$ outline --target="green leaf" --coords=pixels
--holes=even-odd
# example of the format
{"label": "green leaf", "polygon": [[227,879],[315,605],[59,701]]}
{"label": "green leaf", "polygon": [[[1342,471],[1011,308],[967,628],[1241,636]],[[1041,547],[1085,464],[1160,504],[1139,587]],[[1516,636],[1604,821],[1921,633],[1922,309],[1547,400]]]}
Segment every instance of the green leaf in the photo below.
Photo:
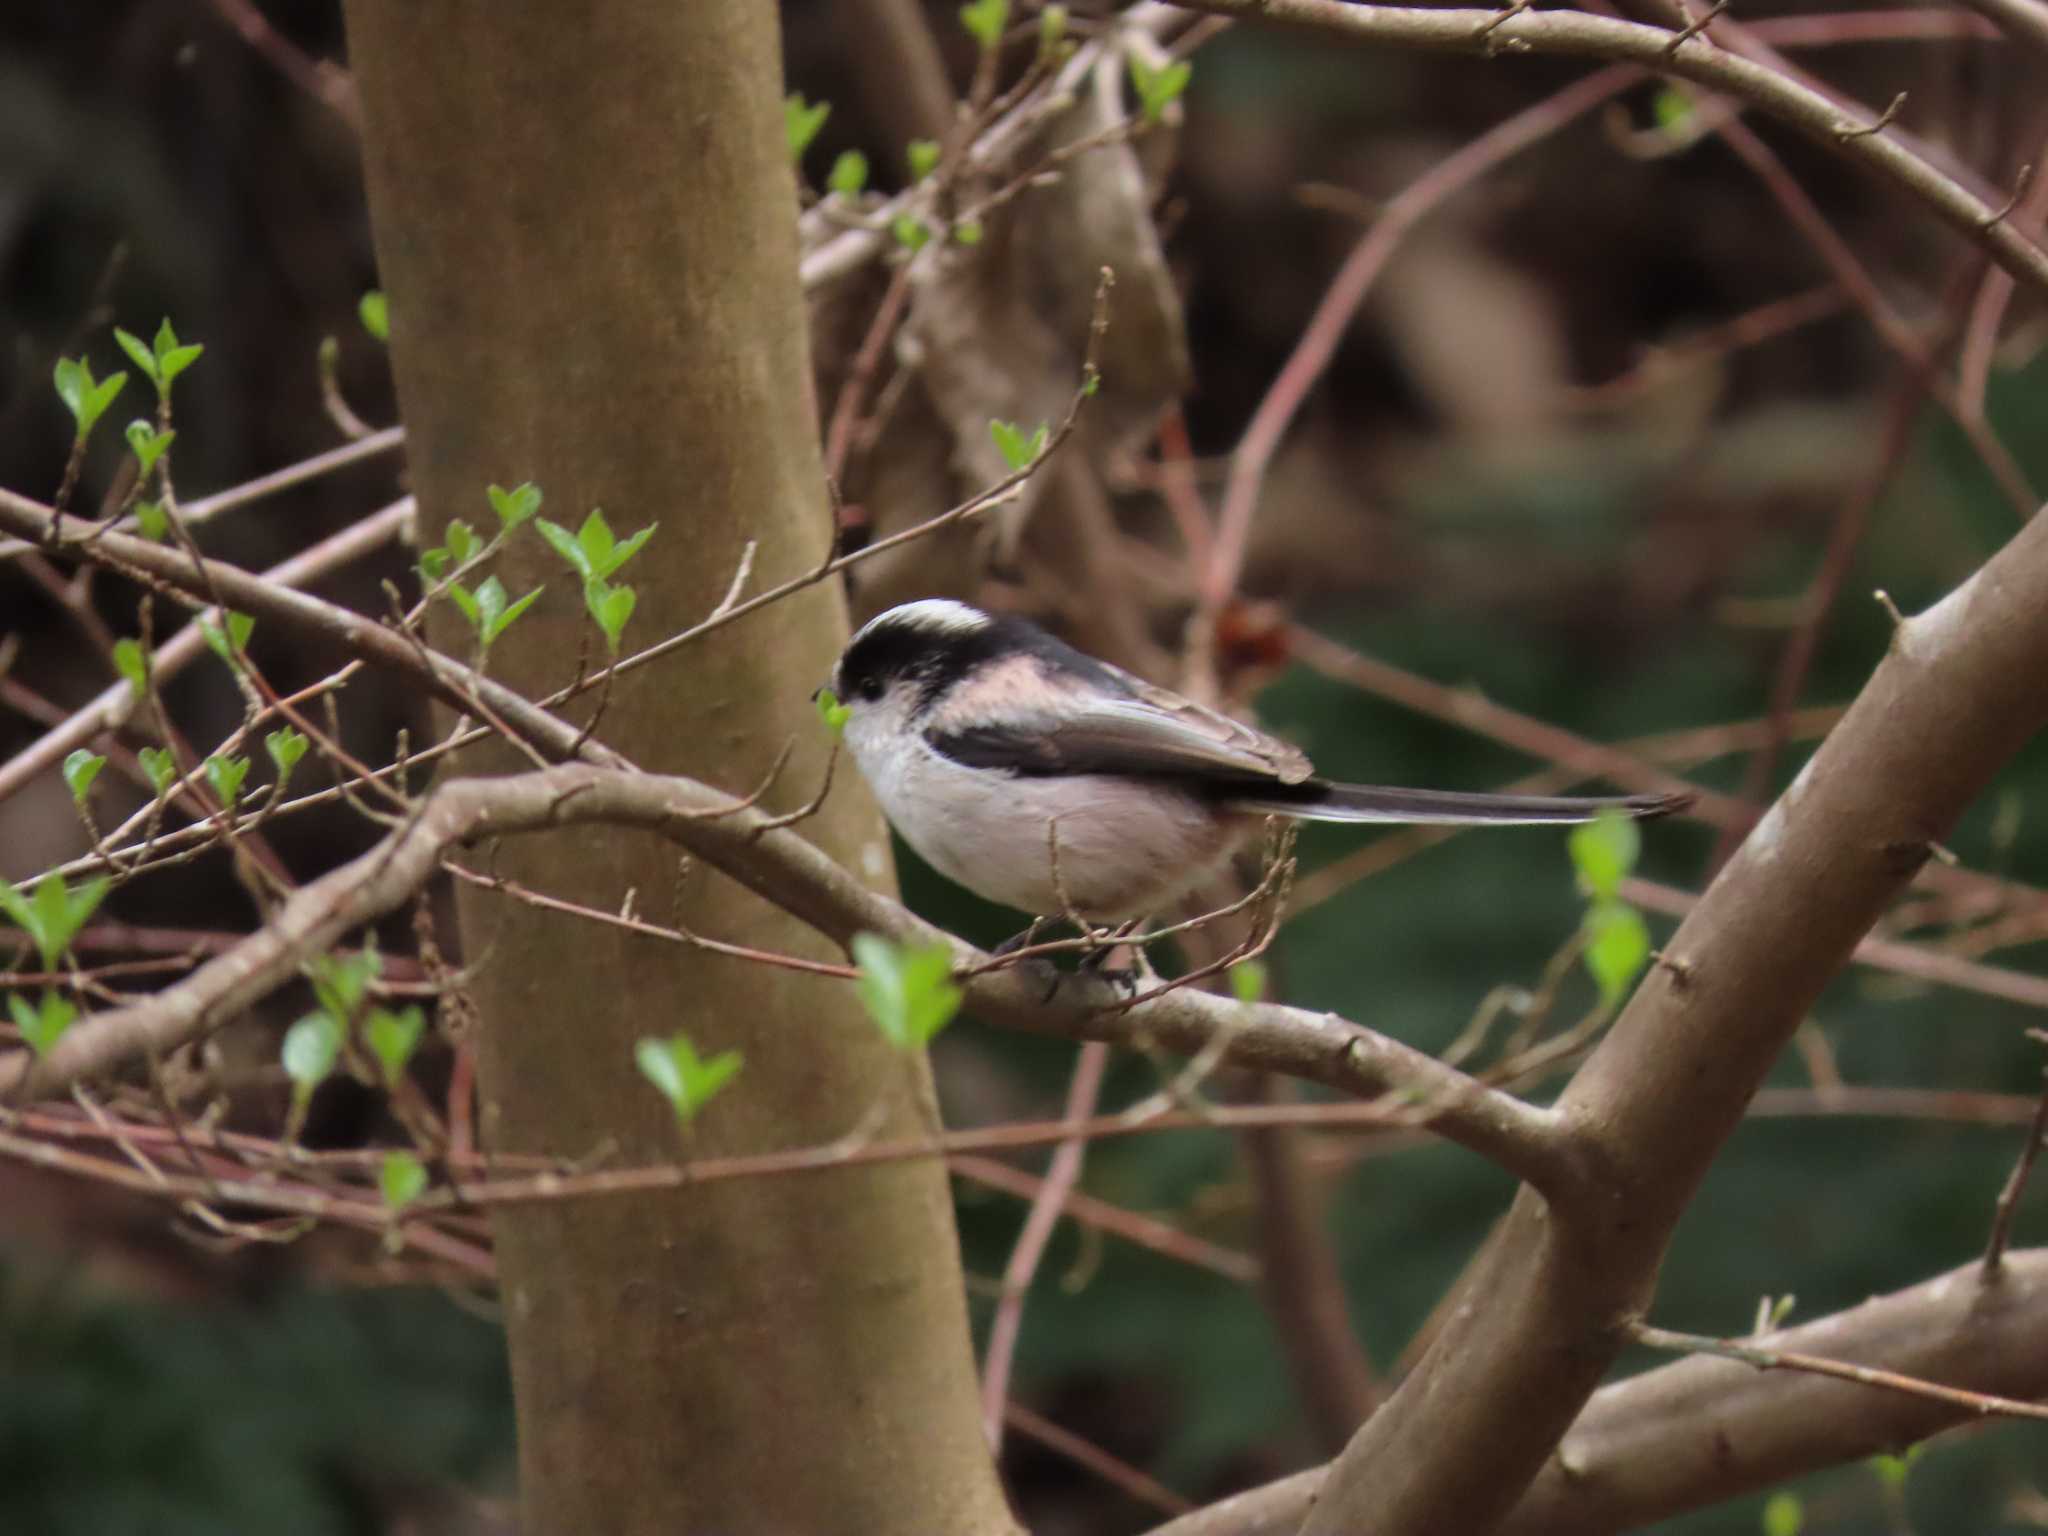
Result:
{"label": "green leaf", "polygon": [[44,990],[38,1006],[32,1007],[20,992],[11,992],[8,997],[10,1015],[22,1035],[38,1057],[47,1055],[78,1015],[76,1007],[63,995],[53,990]]}
{"label": "green leaf", "polygon": [[436,585],[450,568],[452,563],[450,553],[444,546],[423,550],[416,567],[425,585],[429,587]]}
{"label": "green leaf", "polygon": [[667,1038],[643,1037],[636,1045],[635,1060],[639,1070],[671,1104],[679,1122],[688,1123],[743,1067],[743,1055],[737,1050],[722,1051],[708,1059],[700,1058],[692,1042],[682,1032]]}
{"label": "green leaf", "polygon": [[265,746],[277,770],[280,785],[286,780],[307,751],[308,743],[307,737],[288,725],[265,735]]}
{"label": "green leaf", "polygon": [[343,1038],[343,1025],[325,1010],[307,1014],[289,1028],[283,1040],[281,1058],[284,1069],[294,1085],[295,1097],[304,1100],[333,1070]]}
{"label": "green leaf", "polygon": [[615,585],[596,579],[585,582],[586,607],[604,634],[611,652],[617,654],[624,628],[636,605],[637,595],[633,586]]}
{"label": "green leaf", "polygon": [[835,733],[843,730],[851,715],[850,707],[842,704],[830,688],[823,688],[818,691],[814,701],[822,719]]}
{"label": "green leaf", "polygon": [[864,190],[868,179],[869,167],[865,155],[857,149],[850,149],[839,153],[828,176],[828,187],[833,193],[851,199]]}
{"label": "green leaf", "polygon": [[62,766],[62,773],[76,805],[83,805],[92,784],[105,764],[105,757],[80,748],[67,755]]}
{"label": "green leaf", "polygon": [[481,634],[481,621],[480,606],[475,596],[459,583],[450,582],[443,590],[443,595],[457,606],[474,630]]}
{"label": "green leaf", "polygon": [[1869,1458],[1869,1464],[1882,1482],[1893,1491],[1903,1489],[1913,1465],[1925,1453],[1926,1441],[1910,1446],[1903,1454],[1880,1454]]}
{"label": "green leaf", "polygon": [[600,509],[594,508],[577,535],[579,545],[588,560],[588,575],[598,579],[605,579],[614,574],[644,546],[658,527],[658,523],[651,523],[623,541],[615,541]]}
{"label": "green leaf", "polygon": [[162,796],[177,778],[178,772],[175,760],[171,752],[165,749],[147,745],[139,751],[138,757],[157,795]]}
{"label": "green leaf", "polygon": [[1799,1536],[1804,1526],[1803,1502],[1797,1494],[1787,1491],[1781,1491],[1772,1495],[1765,1503],[1761,1518],[1762,1536]]}
{"label": "green leaf", "polygon": [[541,594],[544,588],[537,588],[516,601],[508,604],[506,592],[498,577],[492,575],[482,583],[476,593],[480,638],[485,646],[492,644]]}
{"label": "green leaf", "polygon": [[160,370],[154,352],[142,339],[120,327],[115,327],[113,333],[118,345],[153,384],[160,384]]}
{"label": "green leaf", "polygon": [[139,642],[131,638],[125,638],[116,642],[113,648],[113,661],[119,674],[139,693],[146,690],[149,669],[147,656]]}
{"label": "green leaf", "polygon": [[830,104],[822,101],[813,106],[807,103],[801,93],[793,93],[785,99],[785,127],[791,163],[800,161],[805,151],[823,127],[831,111]]}
{"label": "green leaf", "polygon": [[1065,37],[1069,20],[1069,10],[1065,4],[1046,4],[1040,13],[1039,46],[1041,58],[1050,58],[1056,53]]}
{"label": "green leaf", "polygon": [[1637,823],[1617,810],[1607,810],[1592,821],[1573,828],[1568,846],[1581,889],[1594,899],[1612,899],[1634,867],[1640,852],[1641,840]]}
{"label": "green leaf", "polygon": [[921,1049],[952,1020],[964,995],[951,978],[952,953],[944,942],[917,949],[901,948],[874,934],[864,932],[853,937],[851,948],[860,972],[855,987],[862,1003],[885,1037],[901,1049]]}
{"label": "green leaf", "polygon": [[1651,953],[1650,931],[1638,910],[1624,902],[1602,898],[1591,906],[1584,921],[1589,938],[1584,952],[1584,964],[1598,986],[1605,1006],[1612,1008],[1624,998],[1647,963]]}
{"label": "green leaf", "polygon": [[1693,113],[1692,103],[1687,94],[1668,86],[1658,90],[1652,101],[1652,116],[1658,128],[1668,133],[1675,133],[1685,128]]}
{"label": "green leaf", "polygon": [[1009,0],[974,0],[960,8],[959,14],[963,25],[985,51],[991,51],[998,47],[1008,19]]}
{"label": "green leaf", "polygon": [[155,542],[163,542],[168,533],[168,518],[161,500],[138,500],[134,508],[134,513],[140,533],[146,538]]}
{"label": "green leaf", "polygon": [[1049,436],[1049,427],[1042,422],[1027,436],[1016,423],[991,420],[990,425],[991,437],[1012,472],[1022,469],[1036,459],[1043,450]]}
{"label": "green leaf", "polygon": [[254,616],[231,610],[226,613],[225,630],[209,615],[203,615],[199,621],[201,632],[210,649],[233,669],[241,666],[238,653],[245,652],[255,624]]}
{"label": "green leaf", "polygon": [[965,220],[953,226],[952,233],[955,242],[965,246],[974,246],[980,244],[985,234],[983,225],[977,220]]}
{"label": "green leaf", "polygon": [[542,517],[535,524],[546,541],[576,572],[588,579],[592,574],[588,558],[576,536],[560,525]]}
{"label": "green leaf", "polygon": [[392,1150],[382,1160],[379,1172],[379,1187],[387,1208],[395,1213],[402,1211],[418,1199],[426,1190],[428,1183],[428,1171],[413,1153],[402,1150]]}
{"label": "green leaf", "polygon": [[307,965],[307,973],[316,996],[324,1010],[341,1026],[353,1019],[371,984],[381,973],[381,957],[373,941],[367,940],[361,949],[347,953],[337,952],[317,957]]}
{"label": "green leaf", "polygon": [[125,371],[115,373],[103,381],[94,381],[87,358],[82,356],[77,359],[59,359],[54,370],[55,387],[60,398],[73,415],[76,423],[75,441],[83,442],[125,384],[127,376]]}
{"label": "green leaf", "polygon": [[378,342],[389,344],[389,314],[387,296],[380,290],[372,289],[363,294],[358,303],[358,317],[365,331]]}
{"label": "green leaf", "polygon": [[1156,66],[1136,52],[1129,54],[1129,69],[1131,78],[1140,100],[1143,118],[1148,122],[1159,122],[1167,106],[1183,93],[1191,79],[1192,67],[1190,61],[1180,60]]}
{"label": "green leaf", "polygon": [[931,239],[931,230],[920,218],[908,213],[900,213],[893,218],[890,225],[891,234],[898,244],[913,253],[922,249]]}
{"label": "green leaf", "polygon": [[509,490],[494,484],[487,488],[487,498],[500,520],[502,529],[509,531],[529,520],[537,513],[542,503],[542,491],[528,480]]}
{"label": "green leaf", "polygon": [[5,880],[0,878],[0,912],[28,934],[40,954],[44,971],[55,971],[76,934],[104,898],[111,885],[106,877],[96,877],[72,891],[58,874],[52,872],[44,875],[27,897]]}
{"label": "green leaf", "polygon": [[138,461],[140,478],[146,480],[162,456],[169,448],[176,434],[173,430],[156,431],[148,421],[137,419],[132,421],[125,430],[125,438]]}
{"label": "green leaf", "polygon": [[380,1064],[387,1087],[396,1087],[424,1030],[425,1017],[421,1008],[415,1004],[398,1011],[377,1007],[370,1010],[365,1031],[368,1045]]}
{"label": "green leaf", "polygon": [[223,806],[231,812],[237,805],[242,785],[246,778],[250,763],[248,757],[239,755],[226,756],[216,753],[204,759],[203,767],[208,783]]}
{"label": "green leaf", "polygon": [[446,550],[457,566],[468,563],[478,552],[482,546],[473,529],[466,521],[458,518],[451,521],[446,528],[444,536]]}
{"label": "green leaf", "polygon": [[922,181],[938,166],[942,148],[936,140],[919,138],[911,140],[906,148],[906,158],[912,182]]}
{"label": "green leaf", "polygon": [[1228,974],[1233,994],[1239,1002],[1249,1004],[1261,1001],[1267,995],[1268,971],[1263,961],[1256,959],[1247,959],[1230,967]]}
{"label": "green leaf", "polygon": [[167,395],[172,381],[202,355],[204,348],[199,344],[180,345],[170,322],[166,316],[161,322],[153,341],[153,348],[157,365],[154,375],[160,395]]}

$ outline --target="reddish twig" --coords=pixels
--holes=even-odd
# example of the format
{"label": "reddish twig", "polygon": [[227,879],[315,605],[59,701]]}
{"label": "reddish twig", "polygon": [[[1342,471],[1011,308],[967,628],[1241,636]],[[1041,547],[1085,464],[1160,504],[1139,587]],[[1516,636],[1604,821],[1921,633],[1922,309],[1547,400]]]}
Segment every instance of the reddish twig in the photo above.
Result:
{"label": "reddish twig", "polygon": [[[1002,1292],[985,1355],[982,1390],[984,1430],[992,1451],[999,1450],[1015,1349],[1020,1334],[1025,1297],[1069,1195],[1079,1180],[1085,1158],[1087,1140],[1078,1137],[1059,1143],[1005,1269]],[[1097,1104],[1108,1055],[1107,1045],[1092,1041],[1082,1045],[1077,1055],[1066,1102],[1065,1120],[1078,1124],[1086,1121]]]}

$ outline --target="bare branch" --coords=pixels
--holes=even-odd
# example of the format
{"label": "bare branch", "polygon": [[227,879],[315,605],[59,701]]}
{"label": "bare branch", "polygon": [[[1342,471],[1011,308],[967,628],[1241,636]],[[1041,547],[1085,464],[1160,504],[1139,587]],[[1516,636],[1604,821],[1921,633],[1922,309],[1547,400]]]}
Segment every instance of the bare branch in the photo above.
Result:
{"label": "bare branch", "polygon": [[[864,929],[911,943],[950,942],[968,971],[990,958],[934,929],[871,890],[774,817],[694,781],[577,764],[500,779],[455,781],[434,791],[412,820],[371,851],[300,889],[283,904],[268,925],[175,985],[141,1002],[80,1019],[39,1062],[20,1052],[0,1059],[0,1098],[37,1098],[151,1054],[167,1055],[295,975],[302,961],[331,947],[352,930],[404,903],[434,875],[444,853],[472,839],[599,822],[647,828],[671,839],[843,946]],[[1357,1096],[1392,1095],[1388,1118],[1427,1126],[1552,1192],[1574,1188],[1582,1173],[1552,1113],[1482,1085],[1429,1055],[1335,1016],[1269,1004],[1248,1005],[1185,988],[1130,1007],[1114,985],[1098,978],[1072,978],[1047,1000],[1040,979],[1023,971],[996,969],[967,980],[967,1007],[992,1024],[1079,1040],[1147,1041],[1191,1057],[1218,1050],[1229,1064],[1299,1076]]]}
{"label": "bare branch", "polygon": [[2011,224],[1994,219],[1997,211],[1888,133],[1870,131],[1874,123],[1852,120],[1828,97],[1774,70],[1696,37],[1675,48],[1672,30],[1563,10],[1521,9],[1504,18],[1492,10],[1441,10],[1343,3],[1339,0],[1178,0],[1189,10],[1302,27],[1369,43],[1473,54],[1510,53],[1583,57],[1637,65],[1713,88],[1776,117],[1819,143],[1869,167],[1916,198],[1967,239],[1982,246],[2015,277],[2048,292],[2048,253]]}
{"label": "bare branch", "polygon": [[[1903,1446],[1980,1417],[1974,1405],[1907,1395],[1825,1377],[1762,1373],[1722,1360],[1698,1357],[1632,1377],[1598,1391],[1534,1484],[1498,1530],[1499,1536],[1611,1536],[1812,1471]],[[2048,1249],[2011,1254],[1997,1283],[1981,1284],[1974,1264],[1841,1313],[1769,1336],[1773,1349],[1875,1365],[1975,1392],[2025,1399],[2048,1394],[2048,1355],[2038,1344],[2048,1325]],[[1248,1492],[1156,1529],[1152,1536],[1293,1536],[1323,1484],[1318,1468]]]}

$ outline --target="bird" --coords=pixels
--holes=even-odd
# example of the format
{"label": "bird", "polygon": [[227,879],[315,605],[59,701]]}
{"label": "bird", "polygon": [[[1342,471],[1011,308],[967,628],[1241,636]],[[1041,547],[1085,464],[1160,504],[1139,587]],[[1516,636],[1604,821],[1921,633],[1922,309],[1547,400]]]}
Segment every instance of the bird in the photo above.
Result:
{"label": "bird", "polygon": [[1077,917],[1095,925],[1135,921],[1166,911],[1215,873],[1273,816],[1327,822],[1459,825],[1582,823],[1611,810],[1636,818],[1667,814],[1690,802],[1685,794],[1572,797],[1493,794],[1341,783],[1317,775],[1306,755],[1291,744],[1088,655],[1019,616],[991,614],[951,599],[926,598],[897,605],[866,621],[847,642],[826,685],[841,707],[843,742],[896,832],[934,869],[977,895],[1035,918]]}

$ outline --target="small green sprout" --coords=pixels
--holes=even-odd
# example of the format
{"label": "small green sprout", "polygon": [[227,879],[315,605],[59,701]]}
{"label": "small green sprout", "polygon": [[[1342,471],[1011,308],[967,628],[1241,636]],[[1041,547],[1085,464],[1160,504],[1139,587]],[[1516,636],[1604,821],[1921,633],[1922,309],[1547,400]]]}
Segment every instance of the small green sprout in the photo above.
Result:
{"label": "small green sprout", "polygon": [[363,328],[373,339],[382,344],[389,344],[389,314],[387,297],[383,291],[374,289],[364,292],[358,303],[358,317]]}
{"label": "small green sprout", "polygon": [[425,1017],[421,1008],[415,1004],[396,1011],[380,1007],[371,1008],[365,1027],[365,1037],[372,1053],[378,1060],[387,1087],[395,1087],[403,1075],[425,1027]]}
{"label": "small green sprout", "polygon": [[665,1039],[644,1036],[636,1045],[635,1060],[640,1072],[668,1100],[680,1124],[686,1124],[740,1072],[744,1056],[737,1050],[724,1050],[705,1060],[685,1034],[678,1033]]}
{"label": "small green sprout", "polygon": [[277,770],[279,786],[283,785],[308,749],[308,738],[303,734],[288,725],[266,734],[265,747]]}
{"label": "small green sprout", "polygon": [[600,578],[589,578],[584,583],[586,608],[604,635],[610,652],[616,656],[620,648],[624,629],[636,606],[637,594],[632,586],[621,584],[614,585]]}
{"label": "small green sprout", "polygon": [[659,525],[651,523],[623,541],[616,540],[600,509],[593,509],[574,535],[558,524],[542,518],[536,523],[542,535],[561,557],[586,580],[605,580],[617,572],[647,541]]}
{"label": "small green sprout", "polygon": [[118,673],[139,693],[146,690],[149,670],[148,657],[138,640],[125,638],[116,642],[113,648],[112,659]]}
{"label": "small green sprout", "polygon": [[1249,1004],[1262,1001],[1268,993],[1268,969],[1263,961],[1254,958],[1241,961],[1230,967],[1228,974],[1233,995],[1239,1002]]}
{"label": "small green sprout", "polygon": [[216,753],[208,756],[202,765],[208,783],[224,808],[231,813],[236,808],[251,761],[243,755],[224,755]]}
{"label": "small green sprout", "polygon": [[909,213],[899,213],[890,222],[890,233],[900,246],[914,254],[930,242],[931,230],[922,219]]}
{"label": "small green sprout", "polygon": [[1762,1536],[1800,1536],[1805,1524],[1803,1502],[1797,1494],[1789,1491],[1780,1491],[1772,1495],[1765,1503],[1761,1517]]}
{"label": "small green sprout", "polygon": [[861,1002],[884,1036],[901,1050],[921,1049],[950,1023],[957,1012],[964,994],[952,978],[952,952],[943,942],[915,949],[899,946],[870,932],[854,935],[850,948],[860,972],[855,984]]}
{"label": "small green sprout", "polygon": [[16,1027],[38,1057],[46,1056],[78,1016],[76,1007],[62,993],[46,989],[41,995],[38,1005],[32,1007],[25,996],[17,991],[8,994],[9,1012]]}
{"label": "small green sprout", "polygon": [[1567,846],[1582,889],[1595,899],[1614,899],[1622,882],[1632,871],[1640,854],[1641,838],[1637,823],[1617,810],[1605,810],[1594,820],[1574,827]]}
{"label": "small green sprout", "polygon": [[1584,924],[1588,936],[1583,961],[1599,989],[1604,1005],[1610,1008],[1620,1004],[1648,962],[1652,948],[1650,932],[1639,911],[1625,902],[1604,898],[1595,901],[1588,910]]}
{"label": "small green sprout", "polygon": [[395,1214],[401,1212],[417,1200],[427,1190],[428,1172],[414,1153],[402,1150],[392,1150],[382,1159],[379,1171],[379,1188],[387,1209]]}
{"label": "small green sprout", "polygon": [[[508,601],[508,593],[497,576],[491,575],[481,583],[474,596],[474,612],[471,617],[481,643],[486,649],[497,640],[544,591],[544,587],[537,587],[516,601]],[[451,597],[458,588],[451,588]]]}
{"label": "small green sprout", "polygon": [[202,344],[180,344],[169,320],[164,318],[151,343],[146,344],[137,336],[117,327],[113,334],[122,349],[152,383],[161,401],[168,398],[173,380],[202,355],[204,349]]}
{"label": "small green sprout", "polygon": [[906,148],[906,159],[912,183],[924,180],[938,166],[942,148],[936,140],[920,138],[911,140]]}
{"label": "small green sprout", "polygon": [[118,372],[101,381],[94,380],[87,357],[82,356],[76,359],[60,359],[55,366],[54,377],[56,391],[76,422],[75,443],[84,443],[97,422],[119,394],[127,379],[126,371]]}
{"label": "small green sprout", "polygon": [[542,506],[542,494],[539,488],[529,481],[507,490],[495,484],[487,487],[487,499],[499,518],[502,529],[509,532],[532,518]]}
{"label": "small green sprout", "polygon": [[1027,435],[1017,423],[993,420],[989,424],[991,437],[1009,468],[1014,472],[1022,469],[1036,459],[1044,449],[1049,437],[1049,428],[1043,421]]}
{"label": "small green sprout", "polygon": [[1009,15],[1009,0],[974,0],[960,7],[959,14],[963,25],[985,52],[995,50],[1000,44]]}
{"label": "small green sprout", "polygon": [[138,478],[145,481],[154,470],[158,462],[169,449],[176,435],[175,431],[168,429],[157,431],[145,420],[137,419],[130,422],[123,434],[138,463]]}
{"label": "small green sprout", "polygon": [[179,776],[174,756],[166,749],[146,745],[138,753],[138,758],[157,795],[162,796]]}
{"label": "small green sprout", "polygon": [[841,702],[830,688],[819,689],[814,702],[821,717],[827,726],[836,733],[842,732],[851,715],[851,709]]}
{"label": "small green sprout", "polygon": [[69,753],[62,764],[62,773],[75,804],[84,806],[91,786],[105,764],[106,757],[81,748]]}
{"label": "small green sprout", "polygon": [[343,1025],[330,1013],[323,1009],[304,1016],[287,1030],[282,1044],[281,1062],[293,1087],[294,1101],[302,1110],[314,1091],[331,1073],[336,1063],[343,1037]]}
{"label": "small green sprout", "polygon": [[201,632],[209,648],[224,662],[232,668],[240,668],[239,655],[245,652],[256,622],[252,615],[230,610],[226,615],[225,629],[210,615],[203,615],[199,621]]}
{"label": "small green sprout", "polygon": [[27,896],[5,880],[0,878],[0,913],[26,933],[37,949],[45,971],[55,971],[75,937],[111,888],[107,877],[97,877],[72,890],[55,871],[44,875]]}
{"label": "small green sprout", "polygon": [[798,162],[824,125],[831,112],[830,104],[822,101],[814,105],[808,104],[800,93],[793,93],[785,99],[785,127],[789,153],[792,164]]}
{"label": "small green sprout", "polygon": [[828,177],[828,187],[834,193],[849,199],[855,197],[863,191],[868,180],[869,168],[866,156],[858,149],[847,149],[836,158]]}
{"label": "small green sprout", "polygon": [[1129,70],[1131,79],[1140,101],[1143,119],[1150,124],[1160,122],[1167,106],[1184,92],[1191,79],[1192,67],[1189,61],[1179,60],[1156,66],[1134,51],[1129,57]]}

